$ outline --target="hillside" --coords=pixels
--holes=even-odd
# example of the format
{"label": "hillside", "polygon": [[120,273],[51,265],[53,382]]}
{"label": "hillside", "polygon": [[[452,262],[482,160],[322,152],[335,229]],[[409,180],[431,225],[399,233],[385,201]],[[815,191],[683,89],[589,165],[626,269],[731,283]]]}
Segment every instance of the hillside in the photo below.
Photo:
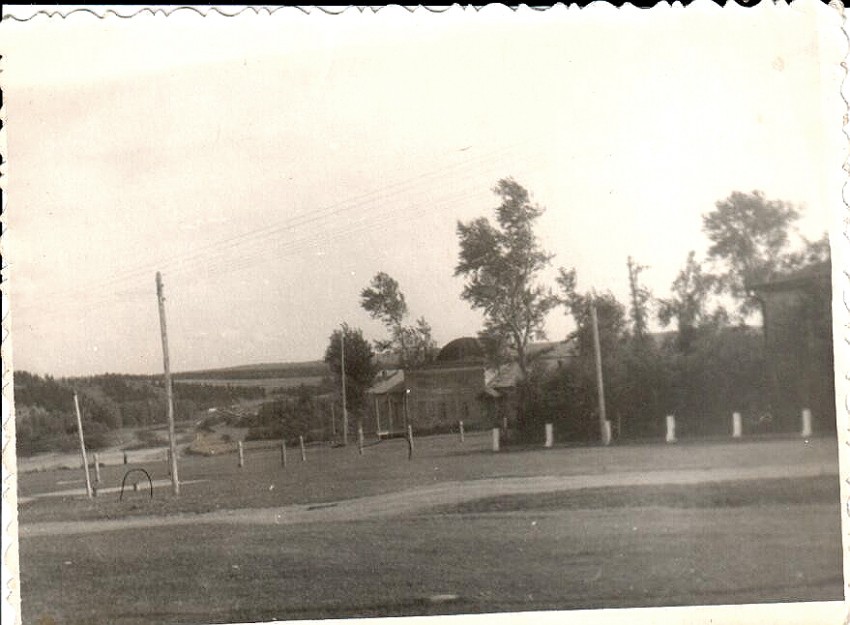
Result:
{"label": "hillside", "polygon": [[327,374],[327,365],[321,360],[312,361],[285,363],[267,363],[229,367],[216,369],[199,370],[178,372],[173,375],[175,380],[196,379],[241,380],[279,378],[310,378],[321,377]]}

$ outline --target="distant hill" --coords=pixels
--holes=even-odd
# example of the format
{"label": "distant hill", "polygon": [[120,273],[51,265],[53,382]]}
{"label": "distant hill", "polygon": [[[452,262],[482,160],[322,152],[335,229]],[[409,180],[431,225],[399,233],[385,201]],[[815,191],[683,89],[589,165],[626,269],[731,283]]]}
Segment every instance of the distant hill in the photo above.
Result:
{"label": "distant hill", "polygon": [[321,377],[328,373],[327,365],[321,360],[312,361],[283,363],[267,363],[235,366],[223,368],[180,372],[173,375],[175,380],[186,379],[214,379],[243,380],[277,378],[306,378]]}

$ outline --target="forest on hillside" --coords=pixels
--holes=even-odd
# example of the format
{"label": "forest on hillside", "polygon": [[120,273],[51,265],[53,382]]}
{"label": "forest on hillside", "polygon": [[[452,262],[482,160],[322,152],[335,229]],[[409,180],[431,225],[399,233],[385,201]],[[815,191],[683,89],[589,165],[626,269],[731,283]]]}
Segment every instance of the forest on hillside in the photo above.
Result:
{"label": "forest on hillside", "polygon": [[[22,456],[47,451],[71,451],[77,448],[77,427],[73,396],[77,392],[87,447],[97,450],[109,444],[109,432],[120,428],[153,426],[166,423],[166,402],[162,379],[148,376],[132,376],[109,374],[87,377],[57,379],[50,376],[41,376],[24,371],[15,371],[14,376],[17,450]],[[174,399],[175,419],[179,421],[194,419],[200,413],[212,407],[232,404],[245,399],[259,399],[265,396],[264,388],[226,385],[187,384],[174,382]]]}

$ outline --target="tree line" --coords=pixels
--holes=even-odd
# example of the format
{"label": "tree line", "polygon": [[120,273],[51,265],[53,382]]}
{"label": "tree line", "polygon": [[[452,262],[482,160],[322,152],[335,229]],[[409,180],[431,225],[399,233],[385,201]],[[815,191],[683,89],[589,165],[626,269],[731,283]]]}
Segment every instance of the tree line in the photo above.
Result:
{"label": "tree line", "polygon": [[[74,451],[77,446],[77,427],[73,399],[74,392],[78,395],[87,447],[98,449],[109,444],[109,432],[122,427],[145,427],[166,423],[165,393],[160,379],[144,376],[128,376],[117,374],[57,379],[51,376],[41,376],[25,371],[15,371],[13,375],[16,418],[16,445],[18,453],[25,455],[47,451]],[[194,419],[198,413],[211,407],[234,403],[242,399],[254,399],[264,396],[264,388],[181,383],[174,384],[175,416],[178,420]]]}
{"label": "tree line", "polygon": [[[769,199],[760,191],[732,193],[702,217],[702,230],[709,244],[705,258],[690,250],[667,295],[657,296],[644,286],[641,278],[647,267],[630,257],[625,260],[630,296],[625,305],[608,289],[579,291],[576,269],[560,267],[554,285],[543,284],[539,275],[552,264],[553,255],[543,249],[534,228],[545,209],[532,202],[530,193],[512,178],[500,179],[492,190],[500,201],[493,221],[484,216],[456,225],[460,253],[453,274],[465,280],[460,297],[485,316],[480,335],[491,348],[491,363],[517,362],[520,373],[513,404],[513,435],[521,439],[540,435],[542,421],[556,421],[561,438],[587,441],[598,436],[597,389],[590,306],[597,312],[608,413],[617,437],[657,436],[665,414],[678,414],[683,432],[703,436],[727,431],[730,412],[742,411],[755,431],[787,427],[773,418],[767,388],[764,338],[760,327],[751,323],[761,307],[751,286],[808,265],[829,260],[828,238],[809,241],[795,230],[801,210],[785,201]],[[365,393],[376,375],[375,351],[396,353],[400,369],[426,365],[435,354],[430,325],[422,318],[409,325],[407,304],[397,282],[383,271],[361,292],[361,307],[387,327],[387,338],[370,344],[358,329],[344,325],[332,332],[324,359],[338,385],[342,379],[341,344],[345,343],[346,401],[355,413],[365,412]],[[542,369],[529,354],[529,343],[546,339],[546,316],[560,307],[572,319],[575,329],[568,337],[572,358],[556,371]],[[651,332],[651,325],[668,330]]]}

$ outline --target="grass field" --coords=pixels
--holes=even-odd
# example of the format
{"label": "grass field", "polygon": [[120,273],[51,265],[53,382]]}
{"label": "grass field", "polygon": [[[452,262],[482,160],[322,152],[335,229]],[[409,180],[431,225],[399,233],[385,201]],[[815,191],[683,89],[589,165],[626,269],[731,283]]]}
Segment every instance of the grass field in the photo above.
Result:
{"label": "grass field", "polygon": [[[243,469],[237,468],[235,456],[182,458],[181,480],[199,480],[185,485],[179,500],[160,488],[152,499],[135,492],[122,503],[115,494],[94,499],[38,495],[74,487],[81,471],[50,471],[20,475],[20,494],[37,498],[20,506],[22,595],[25,624],[50,616],[58,623],[202,623],[309,618],[788,601],[838,600],[842,597],[840,516],[836,441],[830,439],[788,440],[728,443],[569,448],[490,453],[487,435],[475,434],[462,445],[454,436],[417,439],[412,461],[402,440],[369,446],[361,457],[355,448],[309,447],[306,463],[291,449],[284,470],[277,449],[249,448]],[[127,466],[103,467],[103,485],[119,482]],[[167,477],[165,463],[148,466],[156,480]]]}

